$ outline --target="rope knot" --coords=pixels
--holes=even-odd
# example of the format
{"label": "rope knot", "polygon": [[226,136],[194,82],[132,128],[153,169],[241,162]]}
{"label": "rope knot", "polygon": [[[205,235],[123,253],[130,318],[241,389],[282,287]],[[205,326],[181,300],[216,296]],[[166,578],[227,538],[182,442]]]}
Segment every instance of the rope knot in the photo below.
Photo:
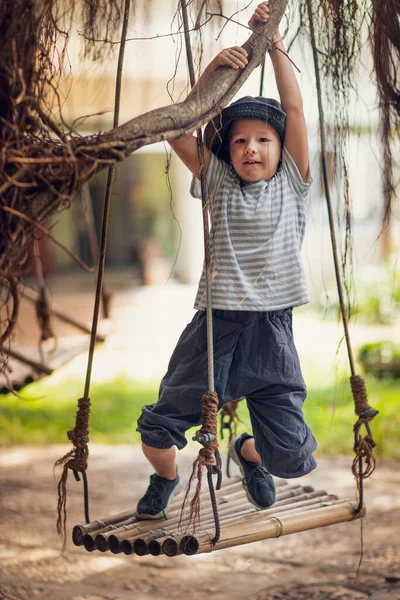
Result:
{"label": "rope knot", "polygon": [[213,467],[214,464],[214,460],[215,448],[211,447],[208,443],[207,446],[200,449],[199,454],[199,462],[200,462],[202,466],[211,467]]}
{"label": "rope knot", "polygon": [[373,419],[379,412],[379,411],[371,407],[368,403],[366,387],[364,379],[358,375],[352,375],[350,379],[351,388],[355,405],[355,413],[359,416],[363,418]]}
{"label": "rope knot", "polygon": [[219,402],[217,393],[208,391],[202,396],[202,424],[201,429],[196,432],[194,439],[203,445],[203,447],[199,452],[199,456],[201,463],[207,466],[212,466],[214,463],[214,456],[215,452],[218,447],[217,434],[217,417],[219,405]]}
{"label": "rope knot", "polygon": [[202,426],[195,434],[193,440],[197,441],[203,445],[194,464],[186,492],[183,508],[185,507],[190,491],[192,481],[197,477],[197,483],[194,495],[190,503],[189,524],[192,524],[194,529],[199,520],[200,516],[200,498],[203,466],[207,468],[207,476],[216,527],[216,537],[219,537],[219,524],[218,515],[212,478],[213,473],[218,476],[216,489],[220,489],[222,476],[221,467],[221,457],[218,449],[217,430],[217,419],[219,402],[217,393],[207,391],[202,398]]}
{"label": "rope knot", "polygon": [[83,433],[74,429],[72,430],[67,431],[67,435],[68,439],[72,442],[75,447],[80,447],[81,445],[85,445],[89,442],[89,438],[88,433]]}

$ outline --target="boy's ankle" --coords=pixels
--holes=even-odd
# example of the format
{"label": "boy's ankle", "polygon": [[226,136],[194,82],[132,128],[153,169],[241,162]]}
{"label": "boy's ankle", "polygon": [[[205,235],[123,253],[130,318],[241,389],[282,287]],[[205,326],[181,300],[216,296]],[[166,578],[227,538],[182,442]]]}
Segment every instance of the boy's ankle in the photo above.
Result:
{"label": "boy's ankle", "polygon": [[154,472],[161,478],[170,481],[175,481],[178,476],[178,470],[176,466],[174,474],[172,471],[164,471],[160,472],[156,471]]}
{"label": "boy's ankle", "polygon": [[244,439],[240,447],[240,453],[243,459],[248,462],[259,464],[262,462],[258,454],[255,450],[254,443],[254,438],[249,436],[248,438]]}

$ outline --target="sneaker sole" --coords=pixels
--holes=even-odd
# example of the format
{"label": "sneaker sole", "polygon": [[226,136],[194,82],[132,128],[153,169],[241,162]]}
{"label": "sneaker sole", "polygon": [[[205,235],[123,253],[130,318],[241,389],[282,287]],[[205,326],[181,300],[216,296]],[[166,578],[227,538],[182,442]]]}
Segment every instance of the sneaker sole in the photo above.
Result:
{"label": "sneaker sole", "polygon": [[153,515],[142,513],[136,513],[136,517],[142,520],[158,520],[164,518],[168,518],[167,512],[170,505],[174,497],[182,490],[183,486],[180,482],[178,484],[171,494],[165,509],[161,510],[160,512]]}
{"label": "sneaker sole", "polygon": [[242,480],[242,484],[246,494],[248,501],[257,508],[261,510],[265,510],[265,508],[257,504],[250,494],[247,486],[244,482],[245,476],[243,466],[238,455],[236,451],[235,444],[236,439],[231,441],[229,448],[229,454],[233,461],[236,463],[240,470],[241,474],[243,478]]}

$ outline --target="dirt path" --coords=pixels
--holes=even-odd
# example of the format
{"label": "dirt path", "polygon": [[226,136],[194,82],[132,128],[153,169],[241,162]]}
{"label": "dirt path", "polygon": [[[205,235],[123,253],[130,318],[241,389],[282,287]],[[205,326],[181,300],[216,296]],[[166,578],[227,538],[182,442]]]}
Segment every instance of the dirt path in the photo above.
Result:
{"label": "dirt path", "polygon": [[[60,552],[60,543],[55,534],[56,479],[52,477],[52,464],[65,452],[66,447],[52,446],[47,448],[27,447],[4,449],[0,452],[0,599],[11,598],[21,600],[147,600],[151,598],[162,600],[202,600],[212,596],[213,600],[364,600],[400,600],[400,505],[398,464],[382,462],[372,479],[366,485],[368,513],[364,523],[364,557],[358,584],[354,580],[360,555],[360,522],[344,524],[195,557],[143,557],[94,553],[90,554],[69,542],[64,557]],[[148,469],[138,449],[125,446],[91,446],[89,477],[92,519],[131,508],[147,484]],[[301,481],[353,499],[355,492],[347,457],[332,460],[320,459],[318,471]],[[68,488],[69,526],[82,521],[82,486],[70,477]],[[183,451],[179,456],[180,472],[185,478],[194,454]]]}

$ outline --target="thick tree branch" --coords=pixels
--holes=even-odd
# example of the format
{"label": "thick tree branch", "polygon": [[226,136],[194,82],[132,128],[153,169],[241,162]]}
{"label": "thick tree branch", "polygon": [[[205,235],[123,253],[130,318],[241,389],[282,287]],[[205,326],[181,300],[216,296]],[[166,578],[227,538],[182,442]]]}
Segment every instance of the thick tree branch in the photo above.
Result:
{"label": "thick tree branch", "polygon": [[143,146],[164,140],[173,139],[192,132],[218,114],[221,109],[225,107],[241,87],[255,68],[260,65],[264,55],[271,45],[270,41],[282,18],[289,0],[275,0],[270,3],[271,10],[269,21],[253,33],[243,46],[248,53],[248,63],[244,70],[237,71],[227,67],[219,68],[210,80],[206,83],[195,97],[189,98],[180,103],[158,109],[139,116],[126,123],[99,136],[99,142],[120,142],[123,146],[122,153],[126,156]]}
{"label": "thick tree branch", "polygon": [[[10,135],[4,137],[3,152],[4,157],[3,174],[0,181],[2,204],[10,206],[21,214],[25,214],[33,222],[42,223],[62,207],[67,207],[75,192],[97,172],[125,159],[128,155],[142,147],[159,141],[173,139],[192,132],[218,114],[228,103],[262,60],[271,43],[271,39],[284,13],[288,0],[271,0],[270,20],[250,36],[244,46],[248,54],[248,63],[245,69],[238,71],[225,67],[218,69],[196,94],[177,104],[161,108],[139,116],[124,124],[104,133],[86,137],[60,134],[52,126],[50,130],[58,136],[58,140],[46,135],[19,135],[18,128],[9,127]],[[36,230],[13,213],[3,220],[0,229],[0,269],[4,272],[17,273],[24,265],[29,245]],[[28,107],[32,101],[27,97],[23,114],[30,118]],[[48,131],[49,123],[42,122]],[[38,118],[44,115],[37,111]],[[18,134],[14,141],[14,132]]]}

